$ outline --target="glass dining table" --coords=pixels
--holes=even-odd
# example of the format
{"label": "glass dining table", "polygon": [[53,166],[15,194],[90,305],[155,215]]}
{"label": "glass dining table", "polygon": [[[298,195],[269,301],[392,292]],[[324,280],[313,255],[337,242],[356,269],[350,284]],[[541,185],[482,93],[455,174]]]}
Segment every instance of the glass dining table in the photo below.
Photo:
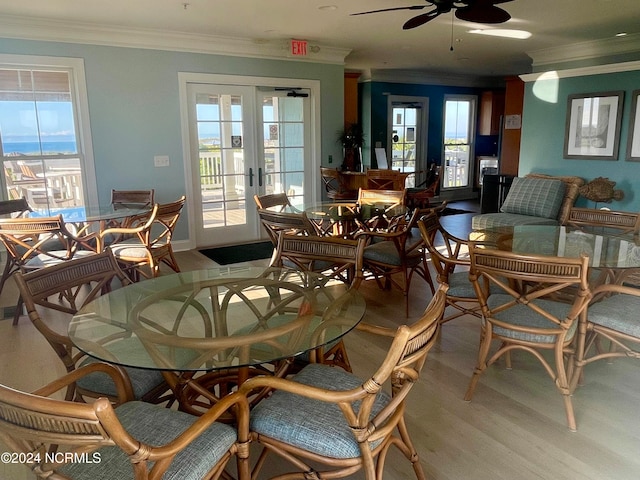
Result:
{"label": "glass dining table", "polygon": [[379,203],[359,205],[355,202],[313,202],[305,205],[294,205],[284,210],[291,212],[304,211],[317,228],[318,231],[324,235],[340,236],[346,238],[352,238],[361,230],[386,230],[394,220],[404,216],[408,210],[405,205]]}
{"label": "glass dining table", "polygon": [[613,281],[624,276],[626,270],[640,267],[640,237],[636,235],[618,233],[613,230],[595,227],[581,228],[566,226],[540,225],[521,225],[523,226],[503,227],[472,231],[469,235],[469,240],[489,247],[521,254],[547,255],[562,257],[578,257],[582,254],[588,255],[590,259],[590,268],[596,268],[609,272],[610,277]]}
{"label": "glass dining table", "polygon": [[[161,276],[117,289],[90,302],[73,317],[68,328],[69,337],[76,347],[94,358],[116,365],[161,371],[184,411],[200,414],[252,375],[286,375],[293,358],[314,359],[316,351],[339,340],[359,323],[365,313],[365,302],[361,295],[344,284],[318,274],[277,268],[243,267],[223,267]],[[262,397],[257,392],[254,403]]]}

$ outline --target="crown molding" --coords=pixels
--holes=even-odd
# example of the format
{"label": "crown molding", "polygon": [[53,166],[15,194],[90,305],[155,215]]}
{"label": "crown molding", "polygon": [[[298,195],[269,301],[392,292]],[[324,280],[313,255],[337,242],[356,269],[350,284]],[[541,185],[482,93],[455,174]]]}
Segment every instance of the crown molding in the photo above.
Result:
{"label": "crown molding", "polygon": [[151,29],[128,28],[117,26],[108,26],[92,24],[83,24],[39,18],[12,16],[1,16],[0,21],[0,37],[18,39],[122,47],[246,57],[344,65],[346,56],[350,53],[350,49],[332,47],[310,43],[307,57],[293,56],[289,54],[289,39],[257,40],[210,35],[170,32]]}
{"label": "crown molding", "polygon": [[603,39],[582,42],[533,51],[527,53],[533,60],[532,65],[534,68],[552,64],[559,64],[599,58],[613,57],[614,56],[640,52],[640,34],[631,34],[621,37],[614,37]]}
{"label": "crown molding", "polygon": [[577,68],[561,70],[556,70],[520,75],[520,78],[525,82],[534,82],[540,80],[555,78],[555,79],[562,78],[580,77],[594,75],[636,71],[640,70],[640,61],[627,62],[612,64]]}

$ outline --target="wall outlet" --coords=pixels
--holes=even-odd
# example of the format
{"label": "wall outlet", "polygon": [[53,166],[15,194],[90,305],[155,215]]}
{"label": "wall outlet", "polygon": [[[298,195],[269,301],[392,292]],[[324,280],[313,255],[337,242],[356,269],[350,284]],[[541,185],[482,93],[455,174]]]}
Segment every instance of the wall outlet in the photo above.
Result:
{"label": "wall outlet", "polygon": [[154,166],[157,167],[166,167],[170,166],[170,163],[169,156],[165,155],[157,155],[155,156],[154,157]]}
{"label": "wall outlet", "polygon": [[328,163],[331,164],[332,164],[333,160],[333,156],[331,155],[329,155],[328,158]]}

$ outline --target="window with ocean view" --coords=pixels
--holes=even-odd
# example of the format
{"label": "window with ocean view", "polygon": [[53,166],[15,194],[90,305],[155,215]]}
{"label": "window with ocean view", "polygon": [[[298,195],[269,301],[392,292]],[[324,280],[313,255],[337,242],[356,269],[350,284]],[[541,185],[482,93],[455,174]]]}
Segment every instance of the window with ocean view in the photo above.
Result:
{"label": "window with ocean view", "polygon": [[2,156],[6,198],[13,199],[25,197],[33,209],[48,215],[60,210],[84,206],[83,166],[84,161],[77,134],[78,128],[75,112],[72,77],[69,69],[6,68],[0,67],[0,152]]}

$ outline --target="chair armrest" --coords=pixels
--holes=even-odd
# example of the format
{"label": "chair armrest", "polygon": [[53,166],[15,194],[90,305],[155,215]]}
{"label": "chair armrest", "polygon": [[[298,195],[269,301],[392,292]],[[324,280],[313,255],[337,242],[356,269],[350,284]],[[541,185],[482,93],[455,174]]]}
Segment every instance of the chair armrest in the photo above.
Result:
{"label": "chair armrest", "polygon": [[357,330],[381,336],[393,338],[397,332],[393,329],[386,327],[376,325],[368,324],[364,322],[360,322],[356,327]]}
{"label": "chair armrest", "polygon": [[33,394],[47,397],[60,390],[74,383],[82,377],[98,372],[102,372],[109,375],[115,383],[118,400],[118,405],[134,399],[133,389],[130,380],[124,371],[119,367],[109,364],[100,362],[96,362],[83,366],[32,392]]}
{"label": "chair armrest", "polygon": [[148,461],[158,461],[164,459],[169,462],[173,460],[173,456],[178,453],[186,447],[206,430],[209,426],[218,420],[223,414],[234,408],[234,417],[236,421],[236,429],[238,438],[237,443],[243,446],[242,451],[238,451],[238,457],[244,460],[248,460],[249,456],[249,446],[250,436],[249,423],[250,417],[249,404],[246,396],[237,392],[225,396],[212,406],[192,424],[179,435],[170,442],[161,446],[154,446],[146,445],[150,450]]}

